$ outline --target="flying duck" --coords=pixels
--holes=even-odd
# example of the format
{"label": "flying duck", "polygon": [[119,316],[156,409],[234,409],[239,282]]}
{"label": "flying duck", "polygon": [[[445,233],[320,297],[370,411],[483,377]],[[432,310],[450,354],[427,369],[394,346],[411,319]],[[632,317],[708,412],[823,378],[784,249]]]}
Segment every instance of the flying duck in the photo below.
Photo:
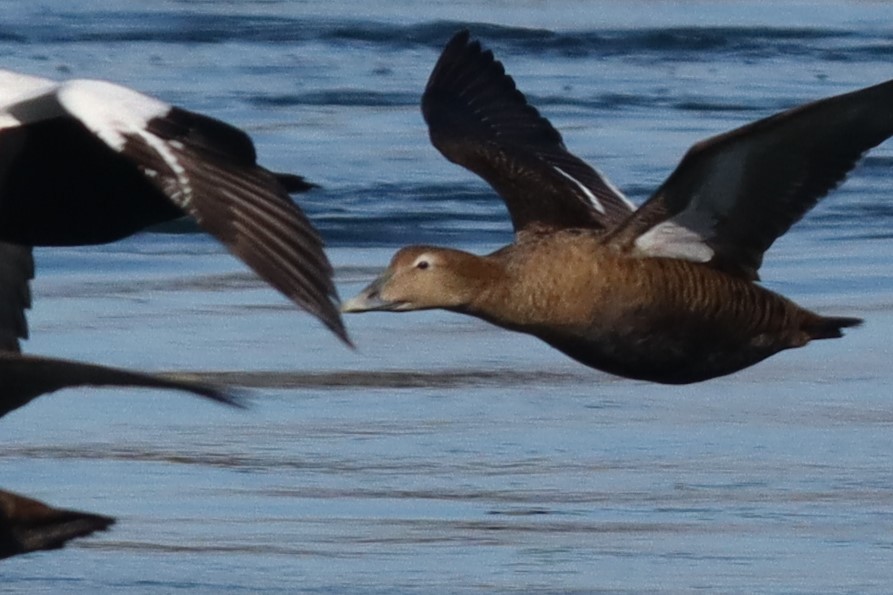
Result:
{"label": "flying duck", "polygon": [[31,248],[0,242],[0,417],[26,404],[38,396],[64,388],[80,386],[126,386],[187,391],[228,405],[243,407],[242,401],[236,396],[218,388],[201,383],[66,360],[20,354],[19,339],[27,338],[28,332],[25,311],[30,305],[30,291],[28,282],[33,276],[34,267]]}
{"label": "flying duck", "polygon": [[115,523],[115,518],[77,511],[53,508],[41,502],[11,492],[0,490],[0,559],[41,550],[61,549],[69,540],[89,535],[97,531],[105,530]]}
{"label": "flying duck", "polygon": [[471,315],[507,329],[533,335],[585,365],[625,377],[674,384],[702,381],[746,368],[782,350],[804,346],[812,340],[841,337],[843,328],[859,325],[859,318],[820,316],[755,283],[765,250],[822,197],[838,185],[866,151],[893,135],[893,81],[804,105],[697,143],[644,204],[637,209],[607,179],[567,150],[559,133],[526,99],[499,62],[464,30],[451,38],[434,67],[421,101],[432,144],[448,159],[483,177],[507,204],[515,234],[513,243],[483,257],[446,247],[412,246],[399,250],[379,278],[342,306],[342,312],[405,311],[438,308]]}
{"label": "flying duck", "polygon": [[0,240],[31,246],[78,245],[110,242],[132,234],[148,226],[189,215],[272,286],[320,320],[342,340],[350,344],[338,310],[332,268],[325,254],[320,235],[288,195],[311,187],[299,176],[271,172],[257,164],[254,144],[245,132],[221,121],[165,103],[113,83],[96,80],[54,81],[8,71],[0,71]]}

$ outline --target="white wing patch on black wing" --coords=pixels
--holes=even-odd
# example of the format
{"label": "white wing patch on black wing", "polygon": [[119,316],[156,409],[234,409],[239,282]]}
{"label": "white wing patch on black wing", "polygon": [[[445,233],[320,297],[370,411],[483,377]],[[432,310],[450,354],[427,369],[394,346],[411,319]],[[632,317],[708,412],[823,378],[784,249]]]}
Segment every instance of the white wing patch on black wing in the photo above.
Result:
{"label": "white wing patch on black wing", "polygon": [[80,121],[90,130],[111,147],[120,151],[126,142],[126,135],[145,131],[148,122],[154,118],[161,117],[170,111],[170,105],[127,88],[106,81],[88,80],[72,80],[61,85],[56,92],[59,103],[67,112]]}
{"label": "white wing patch on black wing", "polygon": [[[163,139],[149,131],[149,125],[152,120],[165,117],[172,109],[170,105],[127,88],[104,81],[84,80],[75,80],[62,84],[57,93],[59,104],[70,114],[77,119],[111,148],[123,153],[129,139],[136,135],[159,156],[172,176],[160,181],[165,193],[179,208],[188,209],[191,199],[192,191],[187,169],[178,159],[174,150],[184,148],[180,141]],[[161,170],[138,160],[133,164],[149,178],[155,180],[159,177]]]}

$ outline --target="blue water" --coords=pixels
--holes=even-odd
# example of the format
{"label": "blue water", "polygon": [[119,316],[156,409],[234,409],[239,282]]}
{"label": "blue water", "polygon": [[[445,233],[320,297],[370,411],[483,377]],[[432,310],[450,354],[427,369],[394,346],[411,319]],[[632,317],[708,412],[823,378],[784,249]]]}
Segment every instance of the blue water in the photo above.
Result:
{"label": "blue water", "polygon": [[[117,516],[116,527],[63,550],[11,559],[0,564],[0,592],[254,593],[689,592],[697,590],[750,593],[888,592],[893,581],[893,415],[890,336],[893,332],[893,145],[870,154],[847,182],[770,249],[761,273],[767,285],[822,313],[863,316],[867,324],[839,339],[784,353],[739,374],[693,386],[665,387],[614,378],[576,364],[533,339],[449,313],[371,314],[346,319],[359,350],[348,350],[310,318],[259,282],[215,242],[186,228],[145,234],[106,247],[39,250],[28,351],[150,370],[185,371],[246,386],[254,398],[248,412],[229,410],[184,396],[150,391],[69,391],[43,398],[1,420],[0,485],[59,505]],[[417,101],[440,48],[453,32],[466,24],[496,52],[533,103],[562,131],[569,149],[600,168],[637,203],[648,196],[693,142],[793,105],[893,78],[893,21],[884,2],[467,2],[226,2],[0,2],[0,65],[52,78],[92,77],[116,80],[168,101],[236,123],[254,136],[262,164],[303,174],[324,188],[298,198],[329,243],[341,295],[353,295],[406,242],[438,243],[484,252],[512,239],[503,204],[479,179],[444,160],[429,144]]]}

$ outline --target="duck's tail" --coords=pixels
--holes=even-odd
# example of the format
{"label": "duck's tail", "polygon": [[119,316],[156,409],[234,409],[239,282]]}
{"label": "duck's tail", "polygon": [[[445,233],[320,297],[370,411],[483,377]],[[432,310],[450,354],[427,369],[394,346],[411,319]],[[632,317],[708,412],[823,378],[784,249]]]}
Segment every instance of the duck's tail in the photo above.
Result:
{"label": "duck's tail", "polygon": [[804,325],[804,329],[809,335],[811,339],[824,339],[839,338],[843,336],[842,328],[844,328],[860,326],[864,321],[860,318],[850,317],[829,317],[817,316]]}

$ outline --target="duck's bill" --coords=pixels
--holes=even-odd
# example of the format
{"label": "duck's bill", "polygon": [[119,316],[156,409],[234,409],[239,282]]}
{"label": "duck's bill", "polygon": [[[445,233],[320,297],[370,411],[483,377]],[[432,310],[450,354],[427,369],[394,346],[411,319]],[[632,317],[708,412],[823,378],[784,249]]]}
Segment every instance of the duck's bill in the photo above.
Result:
{"label": "duck's bill", "polygon": [[381,296],[380,290],[387,279],[383,276],[375,281],[354,297],[341,303],[341,312],[346,313],[357,313],[375,311],[397,311],[403,309],[404,302],[384,300]]}

